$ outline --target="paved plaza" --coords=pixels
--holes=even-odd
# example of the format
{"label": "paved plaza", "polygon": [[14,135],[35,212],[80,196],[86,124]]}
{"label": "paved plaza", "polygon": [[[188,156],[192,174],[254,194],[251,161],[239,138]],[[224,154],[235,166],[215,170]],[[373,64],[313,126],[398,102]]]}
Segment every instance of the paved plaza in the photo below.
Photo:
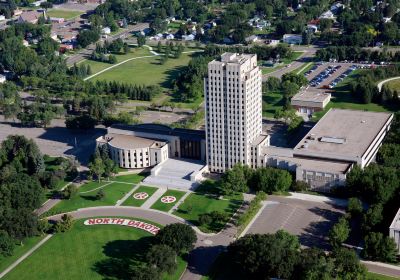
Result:
{"label": "paved plaza", "polygon": [[160,187],[184,190],[193,190],[198,186],[198,182],[191,181],[190,177],[194,173],[199,171],[204,167],[204,163],[200,161],[196,161],[177,159],[170,158],[161,164],[153,168],[151,175],[146,178],[143,182],[148,185],[156,186]]}

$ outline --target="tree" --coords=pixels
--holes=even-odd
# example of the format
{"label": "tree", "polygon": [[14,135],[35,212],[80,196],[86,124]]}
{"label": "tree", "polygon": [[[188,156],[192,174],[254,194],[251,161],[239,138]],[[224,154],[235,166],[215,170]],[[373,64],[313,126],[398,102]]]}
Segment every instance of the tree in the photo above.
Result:
{"label": "tree", "polygon": [[263,191],[270,194],[277,191],[283,192],[288,190],[292,183],[292,178],[289,172],[285,170],[282,170],[270,167],[264,168],[258,168],[255,172],[253,177],[251,186],[254,190],[259,191]]}
{"label": "tree", "polygon": [[89,163],[89,169],[92,174],[95,174],[98,180],[99,183],[101,179],[101,177],[105,171],[104,163],[103,162],[101,158],[95,158],[93,162]]}
{"label": "tree", "polygon": [[88,115],[81,115],[83,116],[70,117],[66,119],[65,123],[67,128],[70,129],[79,129],[86,130],[93,129],[97,123],[96,119]]}
{"label": "tree", "polygon": [[235,241],[228,246],[228,256],[229,264],[233,269],[237,269],[242,272],[246,279],[258,279],[281,278],[290,278],[293,270],[298,261],[300,245],[297,238],[284,231],[280,230],[274,234],[249,234]]}
{"label": "tree", "polygon": [[159,280],[161,279],[161,275],[160,273],[155,267],[151,266],[134,266],[130,273],[132,277],[129,279],[134,280]]}
{"label": "tree", "polygon": [[240,164],[236,164],[229,170],[227,170],[223,176],[222,183],[221,185],[223,190],[225,194],[230,194],[234,192],[248,192],[249,189],[247,185],[247,180],[245,176],[245,171],[243,170],[247,167],[245,167]]}
{"label": "tree", "polygon": [[193,249],[194,245],[197,240],[197,237],[195,232],[189,225],[176,223],[174,224],[170,224],[161,229],[156,236],[157,241],[161,244],[167,245],[174,249],[177,254],[181,254],[189,251]]}
{"label": "tree", "polygon": [[366,273],[367,271],[364,265],[359,262],[359,259],[354,250],[349,249],[345,248],[339,248],[335,250],[333,255],[335,267],[335,272],[332,279],[350,279],[361,280],[366,279]]}
{"label": "tree", "polygon": [[63,214],[61,218],[61,220],[57,221],[57,222],[55,226],[55,231],[59,233],[60,232],[64,232],[68,231],[72,228],[73,224],[73,220],[72,216],[67,214]]}
{"label": "tree", "polygon": [[397,246],[393,238],[386,236],[379,232],[370,232],[364,239],[365,244],[362,252],[362,256],[367,259],[384,262],[390,262],[394,263],[397,259]]}
{"label": "tree", "polygon": [[105,195],[105,193],[103,189],[101,189],[97,192],[96,196],[96,200],[100,200],[104,199]]}
{"label": "tree", "polygon": [[69,184],[62,192],[63,198],[66,199],[70,199],[74,197],[77,194],[78,190],[77,186],[74,184]]}
{"label": "tree", "polygon": [[137,37],[138,46],[141,47],[146,44],[146,40],[145,36],[141,35]]}
{"label": "tree", "polygon": [[11,256],[13,253],[13,252],[15,245],[14,246],[14,241],[5,230],[0,230],[0,255],[1,255],[5,257]]}
{"label": "tree", "polygon": [[348,212],[351,214],[351,217],[360,217],[363,211],[363,208],[362,203],[358,198],[352,197],[353,198],[349,198],[348,202],[347,211]]}
{"label": "tree", "polygon": [[210,214],[208,213],[204,213],[199,215],[199,223],[201,226],[205,225],[209,225],[212,221],[213,220]]}
{"label": "tree", "polygon": [[336,249],[340,247],[344,241],[346,241],[349,236],[350,232],[350,229],[348,223],[346,219],[342,217],[339,220],[332,228],[329,234],[330,243],[334,249]]}
{"label": "tree", "polygon": [[156,245],[153,245],[149,250],[146,255],[146,259],[147,263],[148,264],[156,268],[160,273],[166,272],[169,274],[171,274],[176,270],[177,266],[176,258],[177,256],[175,251],[170,247],[166,245],[160,244]]}

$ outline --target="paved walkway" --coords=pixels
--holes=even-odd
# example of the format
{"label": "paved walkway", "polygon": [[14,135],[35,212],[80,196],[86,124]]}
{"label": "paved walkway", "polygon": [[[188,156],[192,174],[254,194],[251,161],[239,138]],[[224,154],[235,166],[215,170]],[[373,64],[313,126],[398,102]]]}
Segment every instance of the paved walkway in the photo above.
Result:
{"label": "paved walkway", "polygon": [[384,84],[391,81],[395,80],[400,79],[400,76],[396,77],[394,77],[386,79],[380,82],[379,82],[377,86],[379,91],[381,91],[383,84]]}
{"label": "paved walkway", "polygon": [[18,259],[6,269],[2,272],[0,274],[0,279],[2,278],[19,264],[27,258],[35,251],[51,238],[54,235],[49,234],[37,244],[26,253]]}
{"label": "paved walkway", "polygon": [[[90,79],[107,71],[114,68],[119,66],[127,62],[134,60],[146,58],[149,58],[163,55],[150,50],[150,52],[154,55],[143,56],[130,58],[113,65],[102,70],[98,72],[83,79],[85,81]],[[204,52],[201,50],[197,50],[195,51],[186,51],[181,53],[187,53]]]}
{"label": "paved walkway", "polygon": [[121,206],[125,201],[126,200],[139,188],[140,184],[138,184],[134,186],[122,199],[118,200],[115,206]]}
{"label": "paved walkway", "polygon": [[146,209],[150,209],[150,208],[157,200],[161,198],[161,196],[165,193],[167,189],[165,188],[158,188],[156,192],[146,200],[144,204],[141,207],[141,208]]}
{"label": "paved walkway", "polygon": [[171,214],[176,210],[179,208],[179,207],[184,201],[192,192],[193,191],[187,191],[181,198],[180,200],[176,202],[176,204],[167,212],[170,214]]}

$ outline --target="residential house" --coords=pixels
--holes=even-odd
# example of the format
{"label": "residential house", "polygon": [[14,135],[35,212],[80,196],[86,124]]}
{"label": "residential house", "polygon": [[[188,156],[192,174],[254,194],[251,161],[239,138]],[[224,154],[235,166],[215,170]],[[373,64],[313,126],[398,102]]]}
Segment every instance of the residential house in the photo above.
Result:
{"label": "residential house", "polygon": [[291,44],[301,44],[302,42],[302,36],[297,34],[284,34],[282,40],[284,43]]}
{"label": "residential house", "polygon": [[4,75],[0,74],[0,82],[1,84],[6,82],[6,77]]}
{"label": "residential house", "polygon": [[45,16],[45,14],[44,12],[32,11],[27,11],[25,12],[24,12],[18,17],[17,22],[20,23],[29,23],[36,24],[41,16]]}

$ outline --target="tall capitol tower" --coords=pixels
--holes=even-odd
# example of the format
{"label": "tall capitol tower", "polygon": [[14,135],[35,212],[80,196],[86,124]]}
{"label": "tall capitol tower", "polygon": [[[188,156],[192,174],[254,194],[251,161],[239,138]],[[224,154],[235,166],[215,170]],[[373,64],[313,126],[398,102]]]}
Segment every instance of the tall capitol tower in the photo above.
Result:
{"label": "tall capitol tower", "polygon": [[218,60],[211,61],[208,65],[208,75],[205,79],[204,87],[206,106],[206,130],[207,152],[207,164],[211,172],[223,172],[237,163],[246,164],[252,167],[257,167],[259,163],[256,155],[256,151],[261,142],[269,144],[269,138],[262,134],[262,76],[261,71],[257,65],[257,56],[253,54],[224,53]]}

